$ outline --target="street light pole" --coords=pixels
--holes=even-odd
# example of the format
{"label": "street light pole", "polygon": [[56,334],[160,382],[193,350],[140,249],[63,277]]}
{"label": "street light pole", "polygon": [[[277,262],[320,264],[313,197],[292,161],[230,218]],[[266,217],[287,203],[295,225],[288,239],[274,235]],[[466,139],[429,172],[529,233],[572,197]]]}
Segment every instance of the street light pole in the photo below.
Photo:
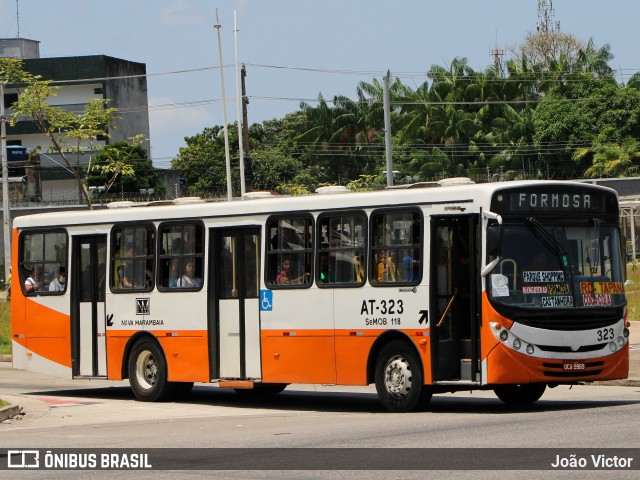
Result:
{"label": "street light pole", "polygon": [[216,8],[216,23],[214,27],[217,31],[219,52],[222,98],[224,129],[225,151],[226,164],[227,186],[227,197],[228,201],[232,201],[232,186],[230,160],[229,142],[227,118],[226,102],[224,76],[224,69],[222,56],[221,37],[220,31],[221,25],[219,22],[218,12]]}
{"label": "street light pole", "polygon": [[11,225],[9,197],[8,166],[6,143],[6,124],[4,98],[5,84],[0,81],[0,143],[2,171],[2,181],[3,225],[4,254],[5,268],[5,279],[9,278],[11,263]]}

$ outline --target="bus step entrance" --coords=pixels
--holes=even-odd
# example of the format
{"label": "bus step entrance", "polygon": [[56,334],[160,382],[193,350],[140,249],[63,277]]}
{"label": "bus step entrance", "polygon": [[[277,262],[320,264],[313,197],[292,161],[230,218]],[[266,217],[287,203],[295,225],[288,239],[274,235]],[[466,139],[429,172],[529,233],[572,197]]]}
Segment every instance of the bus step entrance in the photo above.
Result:
{"label": "bus step entrance", "polygon": [[475,380],[472,370],[472,362],[470,358],[461,358],[460,361],[460,379],[466,381],[471,381]]}

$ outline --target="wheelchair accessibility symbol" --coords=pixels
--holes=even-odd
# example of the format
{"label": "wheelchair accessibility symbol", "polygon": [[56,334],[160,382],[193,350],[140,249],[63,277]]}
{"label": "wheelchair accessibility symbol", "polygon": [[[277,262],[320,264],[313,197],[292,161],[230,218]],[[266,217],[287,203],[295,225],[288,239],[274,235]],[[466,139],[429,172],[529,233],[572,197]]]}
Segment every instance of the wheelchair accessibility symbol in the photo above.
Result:
{"label": "wheelchair accessibility symbol", "polygon": [[270,290],[260,290],[260,311],[272,311],[273,303],[273,292]]}

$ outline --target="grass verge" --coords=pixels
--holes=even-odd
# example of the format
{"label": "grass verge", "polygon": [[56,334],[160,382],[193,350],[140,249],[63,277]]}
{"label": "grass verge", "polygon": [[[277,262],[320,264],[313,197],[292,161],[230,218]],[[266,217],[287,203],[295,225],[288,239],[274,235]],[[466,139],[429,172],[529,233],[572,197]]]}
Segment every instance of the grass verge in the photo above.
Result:
{"label": "grass verge", "polygon": [[10,310],[10,302],[0,299],[0,354],[11,354],[11,333]]}
{"label": "grass verge", "polygon": [[640,264],[634,264],[629,263],[627,266],[627,280],[633,282],[625,286],[625,290],[627,298],[628,320],[633,321],[640,320]]}

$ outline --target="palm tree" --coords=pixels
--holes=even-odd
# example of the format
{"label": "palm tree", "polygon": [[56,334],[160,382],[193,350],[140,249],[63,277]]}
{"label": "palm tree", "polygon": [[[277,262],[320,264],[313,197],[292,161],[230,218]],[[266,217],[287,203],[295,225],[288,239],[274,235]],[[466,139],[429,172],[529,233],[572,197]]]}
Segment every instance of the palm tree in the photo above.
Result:
{"label": "palm tree", "polygon": [[577,149],[574,155],[575,160],[580,161],[586,158],[591,158],[592,164],[585,172],[585,176],[591,178],[612,177],[621,177],[638,175],[638,168],[640,165],[640,142],[634,138],[629,138],[621,144],[611,143],[597,143],[589,147]]}

